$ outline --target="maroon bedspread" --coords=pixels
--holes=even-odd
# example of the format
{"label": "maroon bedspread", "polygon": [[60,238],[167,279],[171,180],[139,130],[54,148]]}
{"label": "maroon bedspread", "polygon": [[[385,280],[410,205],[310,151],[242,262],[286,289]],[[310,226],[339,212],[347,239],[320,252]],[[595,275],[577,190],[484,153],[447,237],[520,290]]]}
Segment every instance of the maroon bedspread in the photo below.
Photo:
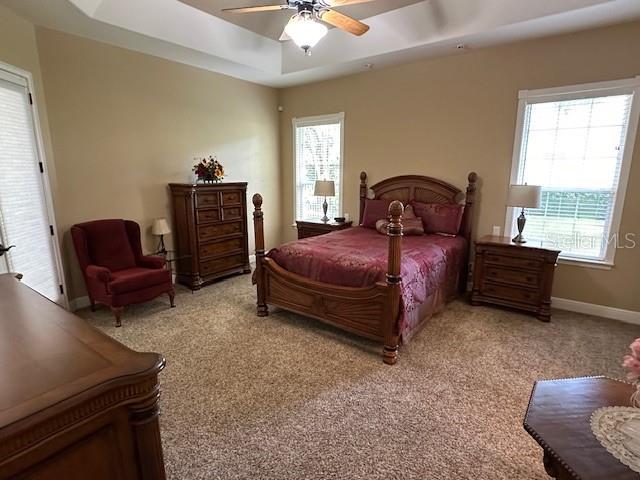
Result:
{"label": "maroon bedspread", "polygon": [[[364,287],[385,280],[388,250],[388,237],[372,229],[355,227],[324,235],[290,242],[273,249],[267,255],[282,267],[289,271],[317,281],[341,286]],[[405,342],[422,320],[441,309],[445,302],[453,298],[457,290],[460,269],[466,260],[467,252],[467,241],[462,237],[446,237],[439,235],[403,236],[401,270],[402,282],[400,332]]]}

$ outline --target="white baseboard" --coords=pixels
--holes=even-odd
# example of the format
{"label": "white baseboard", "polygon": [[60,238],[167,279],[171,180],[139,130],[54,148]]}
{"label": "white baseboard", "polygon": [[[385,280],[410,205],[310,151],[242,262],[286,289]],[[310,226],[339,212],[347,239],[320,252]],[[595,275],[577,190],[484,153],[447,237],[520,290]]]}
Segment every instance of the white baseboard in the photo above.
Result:
{"label": "white baseboard", "polygon": [[617,320],[633,324],[640,325],[640,312],[622,309],[606,306],[588,303],[562,298],[552,297],[552,307],[557,309],[581,313]]}
{"label": "white baseboard", "polygon": [[72,311],[76,311],[80,309],[85,308],[90,306],[90,301],[88,296],[82,296],[84,297],[79,297],[74,299],[69,302],[70,310]]}

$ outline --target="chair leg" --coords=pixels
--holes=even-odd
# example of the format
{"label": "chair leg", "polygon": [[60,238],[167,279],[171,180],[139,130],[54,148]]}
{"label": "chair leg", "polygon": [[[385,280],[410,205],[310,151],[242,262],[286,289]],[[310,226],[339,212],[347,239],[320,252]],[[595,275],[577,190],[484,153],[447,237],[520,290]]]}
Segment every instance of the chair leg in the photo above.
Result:
{"label": "chair leg", "polygon": [[95,301],[91,298],[90,299],[90,310],[91,312],[95,312],[96,310],[96,305]]}
{"label": "chair leg", "polygon": [[111,307],[111,310],[114,315],[115,319],[115,326],[117,327],[121,327],[121,315],[124,309],[124,307]]}
{"label": "chair leg", "polygon": [[172,290],[166,293],[169,295],[170,304],[172,308],[175,308],[175,301],[174,303],[175,296],[175,292],[176,291]]}

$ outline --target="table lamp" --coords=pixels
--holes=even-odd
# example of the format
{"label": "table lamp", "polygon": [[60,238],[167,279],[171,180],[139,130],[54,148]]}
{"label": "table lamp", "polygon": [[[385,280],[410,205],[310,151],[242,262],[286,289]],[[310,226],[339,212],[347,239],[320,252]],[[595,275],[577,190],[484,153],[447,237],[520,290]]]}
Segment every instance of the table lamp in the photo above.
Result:
{"label": "table lamp", "polygon": [[331,197],[335,196],[335,186],[334,181],[320,180],[316,180],[315,185],[314,196],[324,196],[324,201],[322,205],[324,214],[322,221],[326,223],[330,220],[327,216],[328,205],[327,201],[327,197]]}
{"label": "table lamp", "polygon": [[525,185],[510,185],[506,206],[522,208],[521,213],[517,220],[518,234],[511,240],[515,243],[522,244],[526,242],[522,234],[526,223],[525,212],[525,208],[539,208],[541,205],[541,187],[537,186],[524,184]]}
{"label": "table lamp", "polygon": [[151,231],[154,236],[159,236],[160,238],[158,249],[157,253],[166,254],[167,252],[165,246],[163,237],[167,234],[170,234],[171,232],[169,225],[166,218],[156,218],[153,222]]}

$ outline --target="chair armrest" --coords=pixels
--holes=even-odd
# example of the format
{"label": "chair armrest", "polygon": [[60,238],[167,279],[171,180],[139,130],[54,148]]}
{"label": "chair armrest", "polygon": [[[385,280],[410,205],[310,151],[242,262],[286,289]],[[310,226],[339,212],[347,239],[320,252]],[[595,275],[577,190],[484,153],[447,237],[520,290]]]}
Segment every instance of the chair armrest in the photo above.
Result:
{"label": "chair armrest", "polygon": [[159,256],[141,256],[137,262],[139,266],[146,268],[155,269],[159,269],[163,268],[166,263],[165,257]]}
{"label": "chair armrest", "polygon": [[108,268],[94,265],[89,265],[86,269],[86,273],[88,277],[97,279],[104,283],[109,283],[112,279],[111,272]]}

